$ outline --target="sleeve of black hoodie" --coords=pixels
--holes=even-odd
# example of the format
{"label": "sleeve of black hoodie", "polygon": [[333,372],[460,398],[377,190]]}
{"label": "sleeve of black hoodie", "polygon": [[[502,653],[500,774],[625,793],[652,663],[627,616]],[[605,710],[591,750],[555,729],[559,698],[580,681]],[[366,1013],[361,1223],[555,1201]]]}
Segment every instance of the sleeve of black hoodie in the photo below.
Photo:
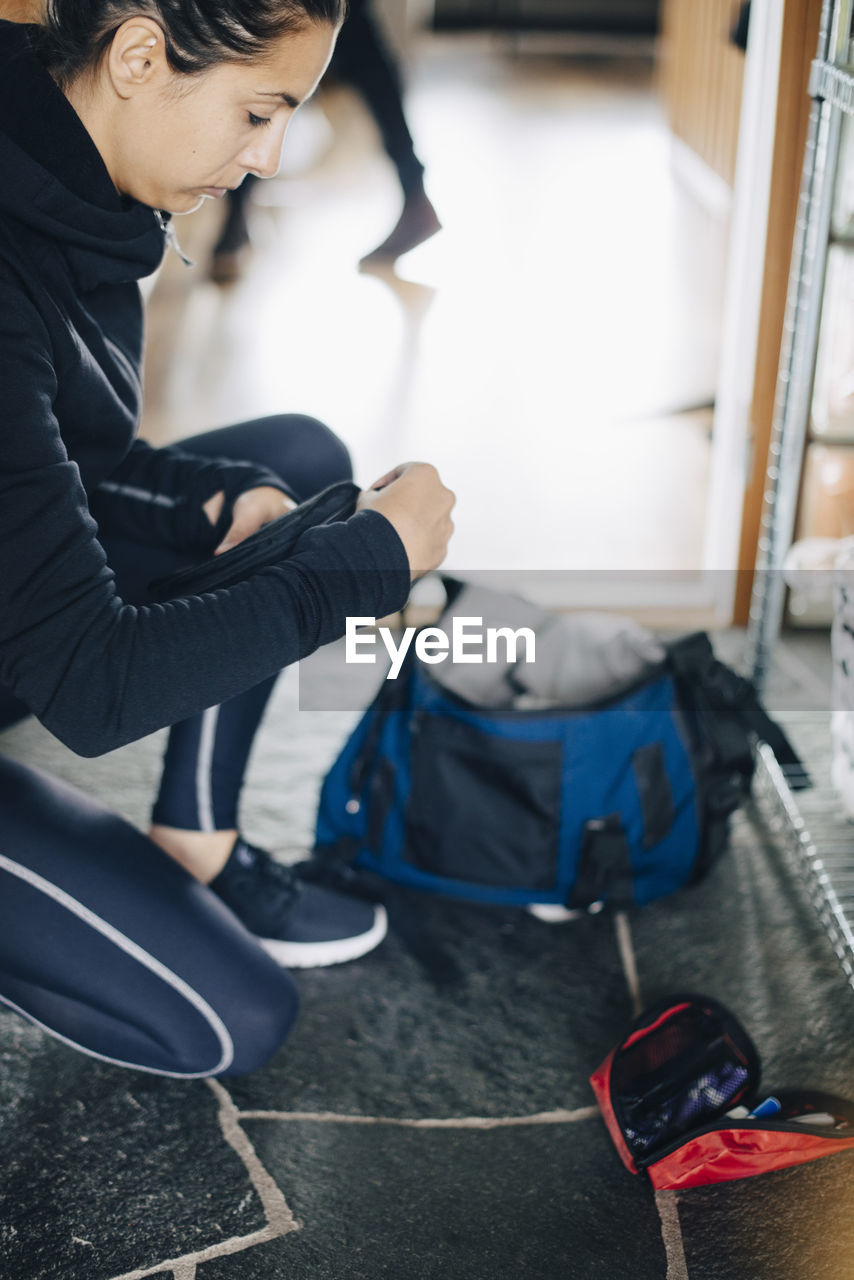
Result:
{"label": "sleeve of black hoodie", "polygon": [[[274,487],[295,498],[294,492],[275,473],[254,463],[198,456],[177,446],[156,447],[137,439],[118,467],[89,496],[90,511],[103,531],[120,534],[144,542],[150,541],[180,550],[204,552],[213,550],[230,525],[234,500],[244,491],[263,485]],[[223,510],[214,528],[203,512],[203,504],[220,490],[226,495]]]}
{"label": "sleeve of black hoodie", "polygon": [[361,511],[347,521],[307,531],[286,563],[266,569],[227,590],[146,607],[128,606],[118,597],[75,464],[68,459],[52,407],[56,389],[48,338],[38,314],[17,292],[0,285],[0,611],[0,680],[62,741],[81,755],[96,756],[228,699],[344,633],[347,615],[383,616],[402,607],[410,587],[406,552],[392,524],[376,511]]}

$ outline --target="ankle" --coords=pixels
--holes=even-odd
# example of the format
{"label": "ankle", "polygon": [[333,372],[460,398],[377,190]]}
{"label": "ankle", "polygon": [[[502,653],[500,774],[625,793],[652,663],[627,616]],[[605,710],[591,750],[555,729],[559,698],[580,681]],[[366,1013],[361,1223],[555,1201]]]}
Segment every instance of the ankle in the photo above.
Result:
{"label": "ankle", "polygon": [[149,838],[184,867],[192,876],[207,885],[220,873],[227,862],[238,835],[237,829],[206,832],[174,828],[154,823],[149,830]]}

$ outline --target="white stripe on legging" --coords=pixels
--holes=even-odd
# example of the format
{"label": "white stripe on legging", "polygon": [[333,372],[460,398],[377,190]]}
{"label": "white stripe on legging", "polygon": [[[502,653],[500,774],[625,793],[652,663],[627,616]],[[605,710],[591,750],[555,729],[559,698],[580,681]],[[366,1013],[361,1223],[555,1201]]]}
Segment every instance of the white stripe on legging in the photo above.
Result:
{"label": "white stripe on legging", "polygon": [[212,765],[219,711],[219,705],[205,709],[202,718],[196,772],[196,790],[197,810],[201,831],[215,831],[215,824],[212,797]]}
{"label": "white stripe on legging", "polygon": [[220,1018],[203,997],[181,978],[139,945],[66,892],[30,869],[0,854],[0,868],[19,878],[44,894],[72,913],[170,986],[186,999],[205,1019],[219,1042],[221,1049],[221,1059],[208,1070],[193,1072],[180,1072],[163,1070],[117,1059],[96,1052],[62,1035],[1,994],[0,1000],[46,1031],[50,1035],[68,1045],[102,1061],[155,1074],[185,1079],[202,1078],[225,1070],[233,1062],[234,1048],[231,1036]]}

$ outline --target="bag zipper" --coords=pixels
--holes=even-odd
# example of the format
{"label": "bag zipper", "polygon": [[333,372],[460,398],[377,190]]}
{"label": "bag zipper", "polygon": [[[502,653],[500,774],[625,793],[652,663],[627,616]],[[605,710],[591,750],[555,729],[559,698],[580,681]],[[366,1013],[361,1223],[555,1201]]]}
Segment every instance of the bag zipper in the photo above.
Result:
{"label": "bag zipper", "polygon": [[788,1133],[837,1140],[854,1141],[854,1120],[849,1120],[845,1131],[832,1130],[826,1126],[811,1127],[805,1122],[796,1123],[791,1120],[778,1120],[760,1117],[754,1118],[730,1119],[725,1123],[721,1120],[687,1132],[679,1139],[649,1156],[634,1157],[636,1168],[642,1173],[648,1174],[651,1166],[669,1157],[682,1147],[699,1138],[715,1132],[750,1130]]}

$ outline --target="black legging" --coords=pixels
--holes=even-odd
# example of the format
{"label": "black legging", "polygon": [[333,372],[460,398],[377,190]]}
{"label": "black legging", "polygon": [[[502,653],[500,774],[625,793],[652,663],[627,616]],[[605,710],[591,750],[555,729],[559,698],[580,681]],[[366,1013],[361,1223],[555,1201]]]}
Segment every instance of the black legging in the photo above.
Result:
{"label": "black legging", "polygon": [[361,95],[376,122],[385,150],[395,167],[405,197],[420,189],[425,168],[417,157],[404,113],[400,73],[370,8],[369,0],[350,0],[347,17],[340,32],[328,72],[341,81],[350,85]]}
{"label": "black legging", "polygon": [[[0,999],[67,1043],[104,1060],[162,1074],[187,1077],[248,1072],[265,1061],[286,1036],[297,1011],[296,991],[290,976],[275,964],[217,897],[132,826],[80,792],[25,765],[0,757]],[[154,817],[169,825],[197,828],[232,826],[249,749],[274,681],[269,682],[172,729]],[[181,443],[190,451],[257,462],[272,468],[303,498],[352,473],[348,453],[334,435],[314,419],[279,416],[211,432]],[[178,566],[180,556],[172,549],[104,538],[121,596],[142,603],[149,580]],[[27,714],[21,704],[0,691],[0,726]]]}

